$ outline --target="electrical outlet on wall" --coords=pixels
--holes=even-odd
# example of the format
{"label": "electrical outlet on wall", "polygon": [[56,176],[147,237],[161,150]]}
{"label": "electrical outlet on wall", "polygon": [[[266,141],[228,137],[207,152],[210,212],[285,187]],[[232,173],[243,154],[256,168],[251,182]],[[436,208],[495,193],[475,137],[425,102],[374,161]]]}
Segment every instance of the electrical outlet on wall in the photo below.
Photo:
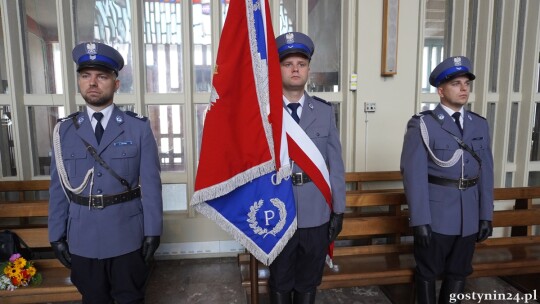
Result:
{"label": "electrical outlet on wall", "polygon": [[372,102],[365,102],[364,105],[364,111],[367,112],[375,112],[376,108],[376,103]]}

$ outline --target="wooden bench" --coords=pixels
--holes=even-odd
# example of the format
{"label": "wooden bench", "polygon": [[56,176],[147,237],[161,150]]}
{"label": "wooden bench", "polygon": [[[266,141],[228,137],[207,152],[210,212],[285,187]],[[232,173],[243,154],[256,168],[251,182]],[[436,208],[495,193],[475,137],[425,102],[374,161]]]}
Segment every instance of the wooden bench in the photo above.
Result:
{"label": "wooden bench", "polygon": [[377,171],[373,172],[345,172],[345,182],[347,185],[347,193],[377,192],[386,192],[399,191],[403,189],[402,182],[402,176],[400,171]]}
{"label": "wooden bench", "polygon": [[[320,289],[374,285],[412,284],[415,264],[413,253],[413,241],[412,232],[408,225],[408,215],[405,195],[403,191],[358,193],[348,192],[346,198],[346,206],[356,211],[346,213],[342,231],[336,243],[334,258],[335,269],[325,268]],[[495,210],[493,224],[496,228],[493,237],[477,245],[473,261],[474,272],[470,277],[500,276],[535,273],[540,273],[540,235],[533,233],[533,225],[540,225],[540,209],[533,206],[533,199],[540,198],[540,187],[524,187],[522,188],[503,188],[495,189]],[[267,292],[268,267],[256,262],[251,255],[244,253],[238,256],[242,285],[251,297],[251,303],[258,303],[257,295],[252,295],[252,290]],[[511,210],[497,210],[503,208]]]}
{"label": "wooden bench", "polygon": [[47,219],[48,211],[48,198],[49,180],[40,180],[38,181],[12,181],[0,183],[0,230],[8,229],[14,232],[30,246],[37,256],[50,257],[42,259],[32,259],[38,272],[42,274],[43,279],[41,285],[37,286],[20,287],[13,291],[0,290],[0,303],[39,303],[73,301],[80,301],[82,297],[70,279],[70,270],[64,267],[59,261],[55,259],[48,239]]}

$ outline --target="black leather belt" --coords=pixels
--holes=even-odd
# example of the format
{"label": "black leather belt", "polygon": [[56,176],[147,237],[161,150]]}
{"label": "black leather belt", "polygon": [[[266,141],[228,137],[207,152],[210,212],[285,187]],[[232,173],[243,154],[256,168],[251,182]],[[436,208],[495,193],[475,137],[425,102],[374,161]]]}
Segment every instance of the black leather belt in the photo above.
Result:
{"label": "black leather belt", "polygon": [[296,186],[299,186],[312,181],[310,177],[307,174],[303,173],[293,173],[291,177],[292,179],[292,184]]}
{"label": "black leather belt", "polygon": [[443,186],[455,187],[461,190],[469,188],[474,186],[478,183],[479,177],[476,177],[472,179],[465,179],[461,178],[456,180],[429,175],[428,178],[428,182],[434,184],[435,184]]}
{"label": "black leather belt", "polygon": [[132,200],[141,196],[140,186],[133,189],[119,194],[113,195],[101,195],[81,196],[68,191],[68,195],[73,203],[98,209],[102,209],[109,206],[116,204],[121,203]]}

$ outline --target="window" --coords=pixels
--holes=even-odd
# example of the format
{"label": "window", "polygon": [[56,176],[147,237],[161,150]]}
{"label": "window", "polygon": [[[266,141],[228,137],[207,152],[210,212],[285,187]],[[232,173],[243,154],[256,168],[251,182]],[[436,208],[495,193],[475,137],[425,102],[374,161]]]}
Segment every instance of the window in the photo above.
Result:
{"label": "window", "polygon": [[24,64],[26,73],[24,73],[25,77],[26,93],[33,94],[63,94],[60,53],[59,47],[56,5],[56,0],[24,0],[20,2],[21,6],[21,25],[23,40]]}
{"label": "window", "polygon": [[7,93],[8,89],[7,73],[5,57],[5,51],[4,42],[2,20],[2,13],[0,8],[0,94],[2,94]]}
{"label": "window", "polygon": [[230,0],[221,0],[221,27],[222,29],[225,22],[228,11],[229,5]]}
{"label": "window", "polygon": [[490,135],[492,146],[495,139],[494,138],[495,118],[496,112],[496,103],[494,102],[490,102],[487,104],[487,108],[486,119],[488,122]]}
{"label": "window", "polygon": [[11,106],[0,106],[0,166],[2,173],[3,177],[13,176],[17,176],[17,170],[15,157],[14,142],[15,139],[13,135],[13,123],[11,111]]}
{"label": "window", "polygon": [[184,81],[183,72],[182,33],[182,18],[181,3],[167,2],[157,2],[153,0],[145,0],[144,5],[144,35],[146,66],[146,91],[150,93],[164,93],[183,92],[183,85]]}
{"label": "window", "polygon": [[421,103],[421,112],[428,110],[434,110],[437,106],[440,103],[438,102],[425,102]]}
{"label": "window", "polygon": [[162,184],[163,211],[180,211],[187,210],[187,188],[186,184]]}
{"label": "window", "polygon": [[423,62],[422,77],[422,86],[421,88],[423,93],[432,93],[436,92],[436,88],[432,87],[429,83],[429,77],[432,71],[447,55],[445,52],[445,29],[447,26],[446,21],[452,19],[447,17],[447,12],[445,4],[445,1],[429,0],[426,3],[425,13],[424,36]]}
{"label": "window", "polygon": [[476,44],[477,25],[478,19],[478,0],[470,0],[469,3],[468,31],[467,34],[467,49],[466,53],[468,58],[470,59],[472,64],[475,56]]}
{"label": "window", "polygon": [[497,92],[498,78],[499,59],[500,47],[501,31],[502,15],[502,4],[500,0],[495,0],[494,5],[493,16],[492,33],[492,43],[490,60],[491,60],[490,66],[489,77],[489,92]]}
{"label": "window", "polygon": [[515,158],[515,154],[517,131],[518,115],[519,107],[519,103],[517,102],[513,102],[511,106],[510,122],[509,131],[508,145],[507,162],[513,163]]}
{"label": "window", "polygon": [[[475,64],[474,66],[476,47],[477,26],[478,20],[478,0],[470,0],[469,3],[468,31],[467,34],[467,48],[466,52],[467,56],[471,62],[472,67],[474,71]],[[473,91],[474,83],[475,82],[471,82],[471,86],[470,88],[471,92]]]}
{"label": "window", "polygon": [[538,94],[539,92],[540,94],[540,52],[538,57],[537,72],[537,81],[538,81],[536,90]]}
{"label": "window", "polygon": [[533,125],[534,125],[532,132],[532,143],[530,159],[532,161],[539,161],[540,159],[540,103],[536,102],[536,108],[534,117],[534,121]]}
{"label": "window", "polygon": [[[123,110],[134,111],[148,117],[158,146],[165,195],[170,195],[164,210],[184,210],[189,208],[187,198],[193,181],[205,117],[212,85],[211,81],[220,31],[227,17],[230,0],[141,0],[9,0],[0,2],[1,13],[18,12],[15,16],[0,21],[0,177],[11,179],[46,179],[50,173],[53,133],[58,118],[62,118],[77,110],[86,111],[85,102],[77,92],[76,74],[71,63],[71,50],[75,45],[86,42],[100,42],[113,46],[124,57],[125,65],[119,75],[121,85],[113,101]],[[331,93],[318,95],[333,103],[337,125],[343,135],[346,131],[339,122],[345,96],[341,89],[341,73],[344,27],[342,13],[346,7],[357,7],[349,2],[330,0],[270,0],[276,32],[301,31],[310,35],[316,44],[316,50],[307,91]]]}
{"label": "window", "polygon": [[74,10],[75,44],[89,41],[93,41],[105,43],[113,47],[118,50],[124,59],[125,63],[124,67],[118,78],[121,82],[119,93],[133,93],[133,70],[131,44],[131,0],[118,1],[100,0],[74,0],[73,6]]}
{"label": "window", "polygon": [[523,53],[524,37],[525,16],[526,12],[526,0],[519,0],[519,12],[518,23],[517,36],[515,58],[515,64],[513,90],[515,92],[520,92],[521,86],[521,73]]}
{"label": "window", "polygon": [[436,88],[432,86],[429,82],[429,77],[432,71],[443,59],[444,54],[444,50],[443,41],[439,39],[426,39],[425,42],[423,52],[423,68],[424,66],[422,77],[422,93],[436,93]]}
{"label": "window", "polygon": [[192,13],[193,23],[193,49],[194,75],[194,90],[197,92],[210,92],[212,87],[211,80],[212,51],[211,38],[211,7],[210,0],[193,0],[193,9]]}
{"label": "window", "polygon": [[506,172],[505,183],[505,187],[507,188],[511,188],[513,184],[513,172]]}
{"label": "window", "polygon": [[199,156],[200,154],[200,149],[202,141],[202,136],[204,124],[205,117],[208,109],[208,105],[206,104],[197,104],[196,107],[195,119],[196,125],[197,147],[196,155]]}
{"label": "window", "polygon": [[149,105],[148,110],[151,126],[158,145],[158,150],[162,171],[174,171],[185,172],[185,135],[183,117],[183,105]]}
{"label": "window", "polygon": [[528,185],[530,187],[536,187],[540,186],[540,172],[538,171],[531,171],[529,172]]}
{"label": "window", "polygon": [[341,5],[341,1],[329,0],[308,0],[309,14],[308,18],[309,24],[308,34],[315,44],[315,51],[310,66],[310,77],[307,86],[308,92],[337,92],[340,90],[339,85],[339,80],[341,57]]}
{"label": "window", "polygon": [[53,139],[53,131],[58,118],[65,117],[64,107],[48,106],[28,106],[28,114],[30,125],[30,136],[32,144],[32,158],[34,171],[34,175],[38,176],[50,174],[50,166],[52,154],[52,148],[51,144]]}
{"label": "window", "polygon": [[280,0],[280,22],[279,33],[275,36],[280,35],[288,32],[295,31],[296,17],[296,0]]}

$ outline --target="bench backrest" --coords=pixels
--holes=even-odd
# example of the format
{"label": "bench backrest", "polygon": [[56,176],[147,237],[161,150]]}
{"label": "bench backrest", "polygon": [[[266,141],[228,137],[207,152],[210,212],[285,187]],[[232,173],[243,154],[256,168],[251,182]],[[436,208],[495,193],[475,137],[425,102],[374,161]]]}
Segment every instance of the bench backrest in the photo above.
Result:
{"label": "bench backrest", "polygon": [[30,191],[49,191],[50,180],[32,180],[30,181],[6,181],[0,182],[0,192],[22,192],[24,193]]}
{"label": "bench backrest", "polygon": [[[387,192],[348,192],[346,198],[346,204],[349,210],[346,215],[340,239],[356,239],[368,237],[387,236],[391,235],[393,245],[385,244],[388,250],[402,250],[401,237],[411,235],[411,230],[408,226],[408,214],[405,195],[402,190],[398,190]],[[48,191],[49,185],[49,180],[37,180],[33,181],[9,181],[0,183],[0,195],[9,192],[19,192],[19,201],[0,201],[0,229],[10,229],[18,233],[30,247],[49,247],[46,225],[29,225],[29,219],[36,217],[46,217],[48,213],[48,200],[36,199],[35,191]],[[537,241],[540,236],[534,235],[533,226],[540,225],[540,208],[533,204],[533,200],[540,198],[540,187],[519,187],[517,188],[498,188],[494,190],[495,205],[511,202],[512,210],[495,210],[493,223],[494,227],[511,227],[510,238],[507,236],[490,238],[482,245],[498,244],[509,242],[528,242]],[[401,174],[397,171],[383,171],[381,172],[354,172],[346,173],[346,181],[351,182],[390,181],[401,181]],[[19,218],[21,222],[14,226],[7,225],[1,220]]]}
{"label": "bench backrest", "polygon": [[46,218],[48,215],[48,198],[47,200],[50,181],[46,180],[37,180],[33,181],[8,181],[0,183],[0,230],[8,229],[15,232],[26,244],[32,248],[46,248],[51,247],[48,238],[48,231],[46,223]]}
{"label": "bench backrest", "polygon": [[[412,231],[408,224],[408,209],[405,195],[403,190],[390,192],[346,193],[346,205],[348,209],[345,218],[342,231],[336,244],[338,246],[345,240],[351,240],[368,239],[360,245],[336,247],[336,255],[389,252],[400,252],[411,250],[412,244],[412,237],[405,238],[412,235]],[[521,187],[517,188],[498,188],[494,190],[495,208],[493,223],[493,227],[509,227],[509,231],[504,231],[501,236],[495,236],[478,245],[485,246],[506,244],[529,243],[540,241],[540,236],[535,234],[533,227],[540,224],[540,208],[532,203],[534,199],[540,198],[540,187]],[[497,210],[502,207],[508,207],[504,210]],[[510,204],[511,209],[507,210]]]}
{"label": "bench backrest", "polygon": [[378,171],[376,172],[349,172],[345,173],[345,181],[347,185],[348,192],[354,193],[355,192],[369,191],[374,185],[375,192],[382,192],[380,191],[389,187],[394,188],[402,189],[403,187],[401,182],[402,178],[400,171]]}

